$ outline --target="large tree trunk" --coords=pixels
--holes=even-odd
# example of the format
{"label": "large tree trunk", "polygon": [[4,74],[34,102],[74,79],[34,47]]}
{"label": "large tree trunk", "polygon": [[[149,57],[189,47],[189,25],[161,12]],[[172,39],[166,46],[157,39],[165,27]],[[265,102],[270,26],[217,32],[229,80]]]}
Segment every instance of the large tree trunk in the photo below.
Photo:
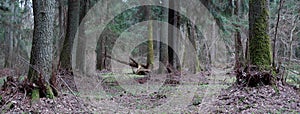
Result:
{"label": "large tree trunk", "polygon": [[268,0],[259,0],[261,1],[254,0],[250,0],[249,3],[249,38],[248,43],[249,47],[248,47],[250,62],[246,68],[246,75],[240,70],[238,70],[237,78],[237,83],[240,84],[244,84],[248,86],[266,85],[271,84],[273,83],[272,74],[267,70],[271,70],[271,58],[270,39],[268,35],[268,28],[269,30],[268,23],[269,12],[268,5]]}
{"label": "large tree trunk", "polygon": [[249,47],[250,61],[252,65],[256,65],[258,67],[263,68],[270,67],[271,63],[271,58],[270,43],[270,39],[268,35],[268,29],[269,29],[268,25],[269,13],[268,4],[268,0],[250,0],[249,3]]}
{"label": "large tree trunk", "polygon": [[[34,24],[34,29],[32,47],[31,53],[30,64],[34,66],[35,68],[30,67],[32,68],[29,69],[28,78],[30,81],[39,86],[33,89],[32,92],[32,100],[34,101],[38,99],[40,95],[41,94],[45,92],[47,97],[51,98],[55,97],[54,96],[49,84],[50,77],[52,76],[52,66],[53,56],[52,52],[53,48],[53,41],[54,17],[55,0],[33,0],[34,23]],[[39,89],[43,87],[44,85],[46,89],[44,92],[40,93],[39,94]],[[43,83],[41,83],[41,80],[43,80]]]}

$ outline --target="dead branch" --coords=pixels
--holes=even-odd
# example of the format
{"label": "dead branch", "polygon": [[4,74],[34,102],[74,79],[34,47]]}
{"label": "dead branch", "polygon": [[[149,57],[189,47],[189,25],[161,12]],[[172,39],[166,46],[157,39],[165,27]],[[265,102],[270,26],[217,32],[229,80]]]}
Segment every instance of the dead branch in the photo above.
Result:
{"label": "dead branch", "polygon": [[105,55],[107,58],[111,59],[123,64],[128,65],[132,67],[137,68],[138,68],[140,64],[142,67],[147,69],[147,65],[144,65],[135,61],[133,58],[129,57],[129,58],[131,61],[132,62],[128,62],[124,61],[114,58],[109,55]]}
{"label": "dead branch", "polygon": [[149,65],[148,63],[145,65],[141,63],[139,63],[133,59],[134,58],[129,57],[130,62],[123,61],[112,57],[111,56],[106,54],[105,56],[108,58],[109,58],[123,64],[128,65],[132,67],[137,68],[137,70],[132,72],[135,74],[141,75],[145,75],[149,73],[150,72],[152,71],[149,69]]}

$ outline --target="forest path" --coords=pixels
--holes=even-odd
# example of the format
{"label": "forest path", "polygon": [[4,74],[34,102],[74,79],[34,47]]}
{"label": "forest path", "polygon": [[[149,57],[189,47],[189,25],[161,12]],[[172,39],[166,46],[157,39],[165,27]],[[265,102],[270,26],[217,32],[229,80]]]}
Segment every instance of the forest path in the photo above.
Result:
{"label": "forest path", "polygon": [[[159,104],[164,104],[172,98],[176,91],[176,87],[162,87],[162,93],[158,94],[166,97],[164,98],[159,98],[153,101],[153,98],[155,98],[155,93],[154,95],[145,95],[133,94],[127,93],[129,92],[124,93],[125,90],[116,88],[122,88],[118,85],[114,85],[116,86],[111,86],[103,90],[108,90],[106,94],[107,95],[111,94],[113,96],[110,98],[102,98],[103,95],[98,96],[95,100],[89,100],[91,107],[91,111],[96,112],[110,112],[114,111],[120,113],[127,113],[132,112],[128,109],[133,109],[137,111],[136,113],[143,113],[141,112],[152,110],[153,107],[160,106]],[[199,113],[204,113],[209,112],[218,107],[214,106],[214,102],[218,100],[217,97],[222,89],[226,89],[228,87],[234,82],[234,78],[228,75],[228,72],[232,71],[232,69],[212,68],[211,76],[204,76],[198,75],[200,76],[198,84],[191,86],[198,86],[195,90],[194,97],[198,97],[196,102],[201,102],[197,105],[194,105],[195,99],[186,107],[181,105],[175,104],[176,106],[170,106],[166,105],[166,107],[162,108],[161,112],[174,112]],[[170,108],[175,110],[164,110]],[[189,97],[187,96],[184,98],[189,99]],[[190,79],[195,81],[197,79]],[[136,86],[132,85],[134,86],[130,88],[134,88]],[[183,91],[180,93],[184,93]]]}
{"label": "forest path", "polygon": [[207,77],[209,81],[208,83],[209,83],[205,91],[201,104],[200,103],[198,107],[199,111],[199,112],[203,112],[203,113],[212,111],[212,109],[218,108],[214,106],[214,102],[217,100],[217,96],[220,95],[221,90],[224,89],[228,88],[233,82],[234,84],[235,78],[226,73],[232,71],[232,69],[226,69],[213,67],[212,69],[211,76]]}

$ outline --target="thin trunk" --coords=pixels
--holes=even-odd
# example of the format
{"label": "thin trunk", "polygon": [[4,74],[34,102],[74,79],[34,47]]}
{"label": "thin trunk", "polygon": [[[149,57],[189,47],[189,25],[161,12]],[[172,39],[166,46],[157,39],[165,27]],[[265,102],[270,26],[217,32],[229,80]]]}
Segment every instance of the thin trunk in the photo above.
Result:
{"label": "thin trunk", "polygon": [[[8,28],[7,33],[8,31],[8,38],[7,43],[8,41],[7,48],[7,53],[4,67],[12,68],[13,66],[13,57],[14,51],[13,53],[14,41],[14,29],[13,25],[10,25]],[[9,6],[11,7],[10,9],[11,11],[15,11],[14,5]],[[12,21],[14,21],[14,15],[11,15],[9,20]]]}
{"label": "thin trunk", "polygon": [[147,61],[147,65],[149,65],[149,68],[152,69],[154,64],[154,56],[153,41],[153,24],[151,18],[152,20],[151,13],[151,7],[146,7],[146,14],[145,14],[148,19],[147,20],[149,21],[148,26],[148,46]]}
{"label": "thin trunk", "polygon": [[[160,72],[161,74],[164,70],[164,67],[162,66],[166,66],[168,62],[168,24],[161,24],[160,39],[160,52],[159,61],[160,61],[162,65],[160,65]],[[164,20],[167,20],[168,18],[168,10],[163,10],[162,15],[166,16],[165,17]],[[168,6],[168,2],[166,1],[162,1],[162,4]]]}
{"label": "thin trunk", "polygon": [[[195,37],[196,39],[195,30],[195,26],[192,25],[192,23],[187,23],[187,31],[189,40],[193,46],[192,46],[195,51],[196,52],[197,52],[196,50],[196,46]],[[196,60],[196,63],[188,63],[193,66],[190,66],[193,68],[189,69],[194,73],[198,72],[199,70],[200,72],[200,67],[198,59],[194,59]],[[189,56],[191,53],[192,55],[196,57],[197,56],[195,52],[195,55],[192,54],[193,53],[188,51],[189,53],[188,52]],[[191,59],[193,58],[188,58]],[[190,61],[192,60],[187,60]]]}
{"label": "thin trunk", "polygon": [[[177,27],[177,21],[176,12],[174,10],[170,9],[169,10],[169,15],[168,20],[169,24],[173,25],[171,26],[169,26],[168,37],[168,56],[169,56],[168,60],[170,65],[174,68],[178,67],[176,65],[175,53],[176,51],[175,43],[177,38],[176,29],[173,28],[176,27]],[[170,1],[169,2],[169,7],[171,8],[175,8],[176,6],[176,2],[172,0]]]}
{"label": "thin trunk", "polygon": [[[242,42],[241,38],[241,34],[240,29],[241,29],[240,25],[238,25],[236,26],[235,37],[235,61],[236,59],[235,65],[235,69],[242,67],[244,65],[243,61],[244,63],[244,57]],[[235,6],[236,6],[234,10],[234,14],[237,18],[236,22],[237,21],[238,23],[240,18],[241,18],[240,11],[240,0],[236,0],[235,2]]]}
{"label": "thin trunk", "polygon": [[[293,46],[292,47],[293,41],[293,34],[297,27],[296,25],[295,27],[296,22],[295,21],[297,20],[295,20],[292,25],[293,27],[290,33],[289,40],[289,53],[288,57],[289,55],[288,61],[287,68],[289,68],[291,63],[292,56]],[[285,83],[286,82],[287,76],[289,74],[287,74],[284,79]]]}
{"label": "thin trunk", "polygon": [[279,8],[278,11],[276,24],[275,29],[275,33],[273,43],[273,57],[272,66],[275,67],[276,65],[275,66],[276,63],[275,62],[277,55],[276,51],[277,47],[276,48],[277,38],[277,34],[280,18],[280,14],[283,4],[283,0],[280,0]]}

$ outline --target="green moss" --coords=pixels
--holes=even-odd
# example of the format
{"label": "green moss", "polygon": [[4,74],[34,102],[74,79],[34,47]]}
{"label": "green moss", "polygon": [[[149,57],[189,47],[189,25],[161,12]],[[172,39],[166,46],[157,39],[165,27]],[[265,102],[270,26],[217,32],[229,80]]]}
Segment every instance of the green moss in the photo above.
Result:
{"label": "green moss", "polygon": [[49,86],[51,85],[47,85],[46,88],[46,97],[52,99],[54,98],[54,95],[51,87]]}
{"label": "green moss", "polygon": [[38,88],[34,88],[36,89],[33,89],[31,94],[32,102],[34,102],[38,101],[38,100],[40,97],[39,93],[39,89]]}
{"label": "green moss", "polygon": [[255,3],[253,4],[257,4],[261,5],[261,12],[257,11],[260,14],[258,15],[254,15],[254,20],[255,18],[254,25],[252,30],[253,34],[251,39],[250,37],[250,51],[250,58],[251,64],[256,65],[261,68],[265,69],[267,67],[271,65],[271,50],[270,39],[267,32],[268,30],[268,20],[269,12],[267,7],[265,7],[266,5],[266,0],[265,2],[264,0],[259,3]]}

